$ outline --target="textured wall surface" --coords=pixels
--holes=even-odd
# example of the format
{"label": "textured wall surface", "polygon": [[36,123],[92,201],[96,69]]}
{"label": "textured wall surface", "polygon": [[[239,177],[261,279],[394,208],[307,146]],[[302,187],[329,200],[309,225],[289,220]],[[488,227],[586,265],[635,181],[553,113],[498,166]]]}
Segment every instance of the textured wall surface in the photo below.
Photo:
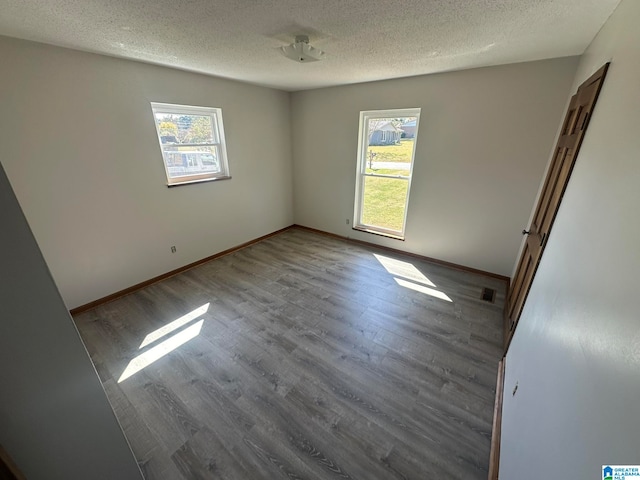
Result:
{"label": "textured wall surface", "polygon": [[143,479],[138,466],[109,404],[97,374],[49,272],[3,170],[0,165],[0,283],[0,430],[0,442],[29,480],[67,479],[126,480]]}
{"label": "textured wall surface", "polygon": [[[292,98],[295,221],[300,224],[508,276],[511,272],[521,240],[521,230],[525,225],[549,155],[578,61],[573,57],[553,60],[479,69],[293,93]],[[418,107],[422,108],[404,242],[351,230],[354,207],[359,111],[403,108]]]}
{"label": "textured wall surface", "polygon": [[[154,66],[5,38],[0,40],[0,57],[7,66],[0,77],[0,143],[2,147],[2,162],[41,249],[67,305],[72,308],[292,224],[292,180],[289,97],[285,92]],[[231,180],[168,188],[151,109],[150,101],[222,108]],[[169,250],[175,244],[178,253]]]}

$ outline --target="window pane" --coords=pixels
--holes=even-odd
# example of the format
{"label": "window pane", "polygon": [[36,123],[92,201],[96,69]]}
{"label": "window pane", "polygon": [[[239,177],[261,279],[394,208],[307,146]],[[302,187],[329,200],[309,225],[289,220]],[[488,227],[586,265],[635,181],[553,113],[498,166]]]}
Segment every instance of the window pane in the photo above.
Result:
{"label": "window pane", "polygon": [[408,176],[412,160],[415,135],[416,117],[385,118],[370,118],[367,123],[368,137],[365,155],[366,162],[365,173],[373,173]]}
{"label": "window pane", "polygon": [[219,179],[231,179],[226,153],[222,113],[220,108],[166,104],[151,102],[154,120],[162,153],[162,159],[166,173],[169,186],[202,182]]}
{"label": "window pane", "polygon": [[183,144],[183,143],[192,144],[204,144],[217,143],[211,115],[182,115],[167,113],[155,113],[155,118],[162,145]]}
{"label": "window pane", "polygon": [[221,172],[221,165],[217,146],[205,147],[181,147],[173,145],[162,146],[168,174],[170,178],[176,178],[191,175],[217,173]]}
{"label": "window pane", "polygon": [[358,170],[359,176],[356,182],[355,228],[373,231],[396,238],[404,238],[405,225],[404,220],[408,205],[411,176],[420,108],[360,112],[360,135],[361,142],[358,148]]}
{"label": "window pane", "polygon": [[362,216],[361,220],[364,225],[373,226],[398,232],[403,230],[403,226],[409,181],[403,179],[385,178],[365,176],[364,181],[364,186],[362,212]]}

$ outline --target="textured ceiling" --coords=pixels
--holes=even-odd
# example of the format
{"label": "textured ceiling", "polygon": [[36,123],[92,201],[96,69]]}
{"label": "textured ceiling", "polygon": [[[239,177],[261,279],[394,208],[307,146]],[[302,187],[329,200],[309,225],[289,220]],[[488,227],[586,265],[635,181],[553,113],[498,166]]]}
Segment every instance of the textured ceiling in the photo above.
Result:
{"label": "textured ceiling", "polygon": [[[288,90],[297,90],[477,67],[581,54],[618,4],[618,0],[233,0],[3,0],[0,4],[0,35],[9,36],[200,72]],[[312,45],[327,52],[325,60],[308,64],[296,63],[280,55],[278,47],[292,42],[295,34],[308,34]]]}

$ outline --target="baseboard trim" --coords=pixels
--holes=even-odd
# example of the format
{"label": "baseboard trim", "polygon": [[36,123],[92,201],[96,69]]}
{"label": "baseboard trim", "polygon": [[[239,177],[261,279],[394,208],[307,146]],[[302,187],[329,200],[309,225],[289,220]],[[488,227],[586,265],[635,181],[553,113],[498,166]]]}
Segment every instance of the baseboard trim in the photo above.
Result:
{"label": "baseboard trim", "polygon": [[494,406],[494,412],[492,430],[490,458],[488,480],[498,480],[499,472],[500,450],[502,415],[504,392],[505,357],[499,362],[496,389],[496,394]]}
{"label": "baseboard trim", "polygon": [[365,246],[378,248],[384,250],[416,258],[424,261],[448,267],[454,269],[490,277],[506,282],[508,286],[510,281],[509,277],[490,272],[445,261],[398,249],[377,244],[344,236],[305,226],[294,223],[293,227],[344,240],[353,243]]}
{"label": "baseboard trim", "polygon": [[293,228],[296,228],[331,237],[368,247],[372,247],[408,256],[432,263],[467,272],[486,276],[503,281],[508,285],[510,281],[509,277],[445,261],[440,260],[410,252],[352,238],[297,224],[293,224],[273,232],[186,265],[129,287],[70,310],[72,316],[82,313],[156,283],[220,257],[227,255]]}
{"label": "baseboard trim", "polygon": [[151,285],[213,260],[232,253],[247,247],[288,230],[295,226],[291,225],[236,246],[191,263],[132,286],[70,310],[72,316],[82,313],[127,295]]}

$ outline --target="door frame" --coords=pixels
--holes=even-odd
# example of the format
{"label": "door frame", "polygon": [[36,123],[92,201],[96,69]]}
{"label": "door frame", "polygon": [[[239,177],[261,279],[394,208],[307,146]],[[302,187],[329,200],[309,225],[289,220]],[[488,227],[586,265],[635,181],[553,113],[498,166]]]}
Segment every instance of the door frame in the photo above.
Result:
{"label": "door frame", "polygon": [[[550,235],[556,215],[567,187],[594,109],[610,64],[608,61],[577,88],[576,93],[572,96],[547,170],[542,188],[536,200],[535,207],[528,229],[522,231],[527,236],[519,255],[518,266],[511,282],[505,305],[503,330],[505,355],[515,331]],[[549,214],[546,228],[535,224],[538,215],[541,211],[541,207],[545,208],[544,212]],[[554,182],[563,176],[563,172],[566,176],[560,184]],[[558,162],[559,152],[566,156]],[[562,163],[569,156],[567,163]]]}
{"label": "door frame", "polygon": [[[541,235],[535,231],[539,238],[539,255],[528,285],[523,295],[522,304],[519,309],[515,320],[512,324],[509,313],[513,289],[527,246],[532,240],[528,234],[519,253],[518,267],[508,287],[504,310],[504,354],[499,363],[495,399],[488,480],[499,480],[502,415],[504,396],[504,380],[506,372],[506,355],[525,304],[527,296],[548,240],[558,210],[570,179],[583,140],[610,64],[607,62],[584,82],[578,88],[576,93],[572,96],[559,133],[554,150],[547,169],[542,187],[537,199],[530,223],[529,232],[533,231],[531,225],[535,220],[553,169],[558,149],[563,146],[563,134],[582,121],[579,137],[575,143],[569,171],[563,184],[547,231]],[[597,85],[585,117],[581,119],[582,112],[574,108],[579,102],[580,93],[593,86],[597,81]]]}

